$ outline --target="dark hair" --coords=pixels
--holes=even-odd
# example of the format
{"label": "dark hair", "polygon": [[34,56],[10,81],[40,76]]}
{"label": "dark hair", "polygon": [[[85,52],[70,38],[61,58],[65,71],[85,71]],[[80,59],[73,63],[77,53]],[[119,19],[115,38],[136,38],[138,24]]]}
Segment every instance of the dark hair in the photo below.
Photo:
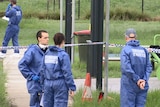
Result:
{"label": "dark hair", "polygon": [[64,40],[65,42],[65,37],[63,33],[56,33],[53,38],[53,40],[55,44],[56,45],[60,45]]}
{"label": "dark hair", "polygon": [[10,0],[10,2],[12,2],[14,4],[18,3],[17,2],[17,0]]}
{"label": "dark hair", "polygon": [[39,30],[36,35],[37,41],[39,36],[41,39],[42,36],[43,31],[45,33],[49,33],[47,31],[43,30]]}

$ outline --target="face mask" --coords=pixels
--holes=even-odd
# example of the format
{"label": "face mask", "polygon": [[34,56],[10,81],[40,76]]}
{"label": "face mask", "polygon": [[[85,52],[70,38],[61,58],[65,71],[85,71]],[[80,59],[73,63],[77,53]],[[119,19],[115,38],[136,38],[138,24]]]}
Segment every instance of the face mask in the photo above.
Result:
{"label": "face mask", "polygon": [[46,50],[44,49],[48,48],[48,45],[46,45],[38,44],[41,49]]}

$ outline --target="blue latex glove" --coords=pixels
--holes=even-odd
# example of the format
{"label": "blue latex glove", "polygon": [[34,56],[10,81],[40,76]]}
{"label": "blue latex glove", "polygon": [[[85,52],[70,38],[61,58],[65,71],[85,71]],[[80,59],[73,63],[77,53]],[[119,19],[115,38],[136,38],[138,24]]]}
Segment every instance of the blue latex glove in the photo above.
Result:
{"label": "blue latex glove", "polygon": [[41,78],[40,77],[36,75],[32,77],[32,80],[37,81]]}

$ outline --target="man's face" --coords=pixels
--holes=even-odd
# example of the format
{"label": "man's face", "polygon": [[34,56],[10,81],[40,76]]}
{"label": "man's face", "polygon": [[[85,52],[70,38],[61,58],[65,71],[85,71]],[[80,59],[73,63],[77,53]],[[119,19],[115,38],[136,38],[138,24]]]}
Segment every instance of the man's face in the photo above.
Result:
{"label": "man's face", "polygon": [[48,33],[44,32],[42,32],[42,37],[40,37],[42,38],[38,37],[39,44],[46,45],[48,45],[49,40],[49,36]]}

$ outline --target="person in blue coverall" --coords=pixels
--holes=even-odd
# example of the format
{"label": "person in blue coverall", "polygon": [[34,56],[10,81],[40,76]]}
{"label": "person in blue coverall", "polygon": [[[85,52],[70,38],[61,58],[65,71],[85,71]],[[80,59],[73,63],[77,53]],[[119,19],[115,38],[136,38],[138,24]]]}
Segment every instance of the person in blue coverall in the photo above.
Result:
{"label": "person in blue coverall", "polygon": [[148,81],[151,73],[152,71],[152,66],[149,59],[149,55],[148,51],[144,48],[140,46],[140,42],[135,38],[137,37],[135,29],[131,28],[130,28],[126,30],[125,35],[126,44],[123,48],[121,52],[120,58],[121,66],[121,72],[122,74],[121,78],[120,97],[121,107],[145,107],[146,100],[149,87]]}
{"label": "person in blue coverall", "polygon": [[22,11],[20,7],[16,5],[17,1],[15,0],[10,0],[10,3],[7,8],[5,14],[5,16],[9,18],[8,26],[7,26],[4,38],[2,43],[2,47],[3,47],[0,54],[0,57],[5,57],[6,51],[5,47],[9,45],[8,44],[10,40],[11,39],[12,39],[12,43],[14,47],[15,45],[14,52],[15,53],[19,53],[19,51],[18,47],[15,46],[19,46],[18,40],[19,28],[19,24],[22,18]]}
{"label": "person in blue coverall", "polygon": [[61,33],[56,33],[53,38],[55,45],[56,46],[51,46],[49,47],[49,51],[47,51],[45,56],[44,57],[43,73],[44,77],[44,97],[43,101],[44,107],[67,107],[68,101],[68,97],[69,93],[73,98],[74,94],[74,91],[76,91],[76,86],[75,86],[72,74],[71,69],[70,59],[69,56],[62,47],[63,47],[65,42],[65,38],[63,34]]}
{"label": "person in blue coverall", "polygon": [[20,61],[19,60],[18,67],[19,69],[24,78],[27,80],[27,86],[28,92],[30,95],[30,107],[40,107],[40,103],[42,92],[42,85],[44,84],[41,84],[41,75],[42,57],[44,56],[48,49],[49,36],[47,32],[48,31],[43,30],[39,30],[41,31],[38,31],[36,36],[38,43],[39,44],[34,44],[30,45],[24,54],[24,55]]}

